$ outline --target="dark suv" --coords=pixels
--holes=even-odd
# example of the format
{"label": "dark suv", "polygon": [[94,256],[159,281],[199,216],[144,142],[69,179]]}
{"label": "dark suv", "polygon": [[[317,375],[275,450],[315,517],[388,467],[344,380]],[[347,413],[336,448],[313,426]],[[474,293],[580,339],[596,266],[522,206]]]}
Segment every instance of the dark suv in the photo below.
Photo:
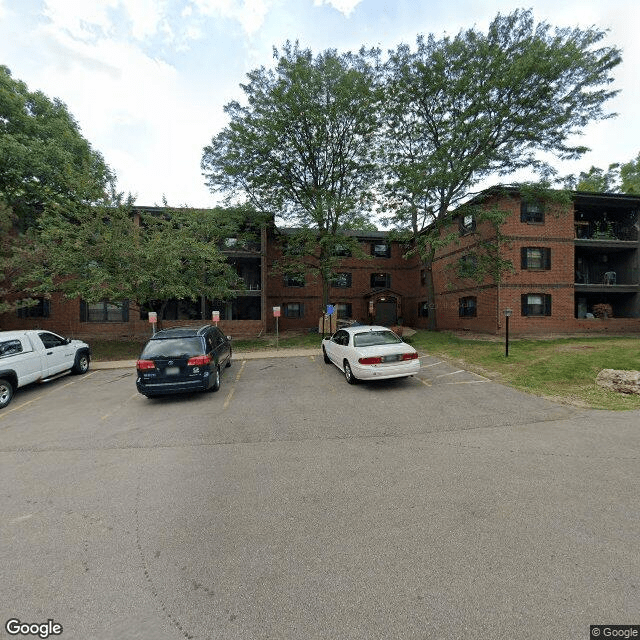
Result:
{"label": "dark suv", "polygon": [[230,342],[231,338],[224,335],[217,327],[207,325],[199,328],[184,327],[161,330],[150,339],[144,348],[136,364],[137,370],[136,386],[139,392],[147,397],[165,394],[205,390],[218,391],[220,384],[221,368],[231,366],[232,348]]}

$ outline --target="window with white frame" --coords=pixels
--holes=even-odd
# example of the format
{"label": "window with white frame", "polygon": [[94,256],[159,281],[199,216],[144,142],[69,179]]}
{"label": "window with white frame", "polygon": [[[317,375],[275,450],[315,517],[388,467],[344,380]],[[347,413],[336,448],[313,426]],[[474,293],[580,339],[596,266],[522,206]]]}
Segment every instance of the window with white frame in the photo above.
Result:
{"label": "window with white frame", "polygon": [[521,268],[524,270],[551,270],[551,249],[544,247],[521,247]]}
{"label": "window with white frame", "polygon": [[544,207],[542,203],[537,201],[521,201],[521,222],[532,224],[539,224],[544,223]]}
{"label": "window with white frame", "polygon": [[551,316],[551,294],[531,293],[521,295],[521,308],[522,316]]}

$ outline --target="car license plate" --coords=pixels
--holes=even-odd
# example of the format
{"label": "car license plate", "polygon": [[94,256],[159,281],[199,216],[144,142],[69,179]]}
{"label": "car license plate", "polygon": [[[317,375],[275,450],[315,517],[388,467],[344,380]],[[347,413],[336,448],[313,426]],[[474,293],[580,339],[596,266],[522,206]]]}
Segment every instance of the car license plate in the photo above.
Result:
{"label": "car license plate", "polygon": [[384,356],[381,358],[382,362],[393,362],[400,361],[402,356],[395,354],[397,355],[392,355]]}
{"label": "car license plate", "polygon": [[181,372],[179,367],[167,367],[165,370],[165,374],[169,376],[170,375],[177,375]]}

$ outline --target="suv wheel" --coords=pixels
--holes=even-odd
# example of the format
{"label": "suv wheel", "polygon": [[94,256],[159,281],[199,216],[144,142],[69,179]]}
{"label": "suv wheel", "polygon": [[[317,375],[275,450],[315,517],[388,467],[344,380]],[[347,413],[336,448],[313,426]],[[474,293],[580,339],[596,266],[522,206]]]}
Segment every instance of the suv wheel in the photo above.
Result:
{"label": "suv wheel", "polygon": [[214,378],[213,386],[209,389],[213,392],[218,391],[220,388],[221,376],[220,371],[220,367],[216,366],[213,374]]}

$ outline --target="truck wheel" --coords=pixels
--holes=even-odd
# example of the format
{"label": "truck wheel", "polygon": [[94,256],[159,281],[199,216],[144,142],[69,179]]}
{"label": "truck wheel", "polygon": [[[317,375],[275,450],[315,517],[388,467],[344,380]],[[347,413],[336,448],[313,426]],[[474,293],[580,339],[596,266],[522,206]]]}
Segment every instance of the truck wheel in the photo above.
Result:
{"label": "truck wheel", "polygon": [[74,365],[72,371],[76,374],[83,374],[87,372],[89,368],[90,361],[89,356],[87,353],[82,352],[77,354]]}
{"label": "truck wheel", "polygon": [[13,385],[8,381],[4,379],[0,379],[0,409],[4,408],[10,403],[14,393]]}

